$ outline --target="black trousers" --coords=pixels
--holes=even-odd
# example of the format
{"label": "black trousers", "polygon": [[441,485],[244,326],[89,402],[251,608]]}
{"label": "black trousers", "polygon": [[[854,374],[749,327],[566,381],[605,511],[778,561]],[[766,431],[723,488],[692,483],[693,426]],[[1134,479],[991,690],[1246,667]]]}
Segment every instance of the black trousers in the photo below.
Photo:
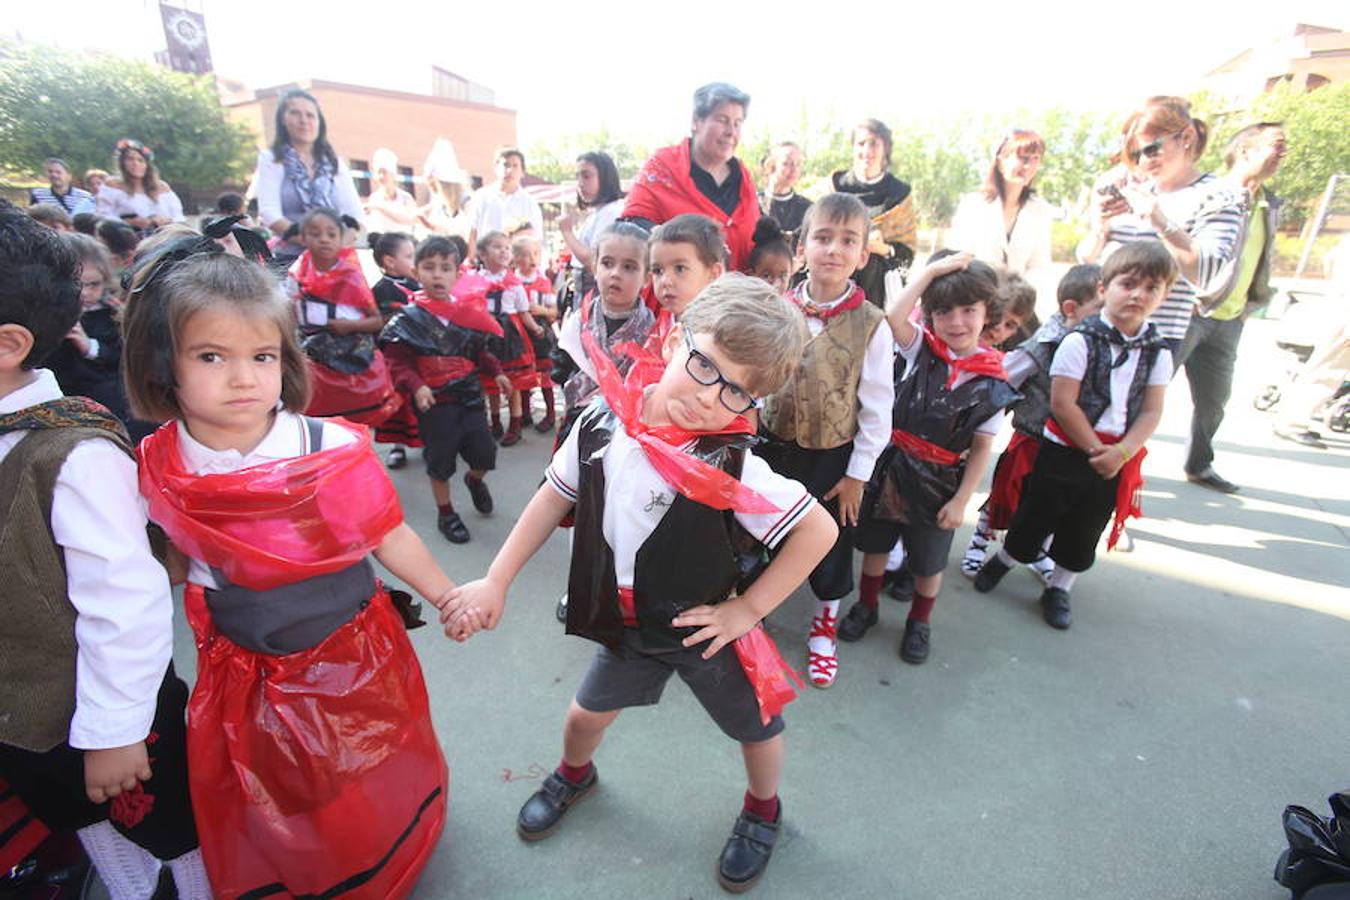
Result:
{"label": "black trousers", "polygon": [[[845,475],[853,447],[852,441],[838,448],[819,450],[803,448],[794,442],[769,440],[753,449],[778,474],[801,482],[811,494],[819,500]],[[809,583],[814,594],[820,600],[836,600],[848,595],[854,589],[853,570],[854,526],[840,526],[837,541],[809,576]],[[834,520],[838,521],[838,499],[821,503]]]}
{"label": "black trousers", "polygon": [[40,754],[0,743],[0,773],[25,802],[32,814],[53,830],[76,830],[108,819],[121,834],[162,860],[172,860],[199,846],[189,797],[185,709],[189,690],[170,664],[159,690],[157,708],[147,740],[152,776],[135,791],[98,805],[89,800],[85,792],[84,752],[65,743]]}
{"label": "black trousers", "polygon": [[1005,537],[1004,548],[1018,562],[1030,563],[1039,558],[1046,538],[1054,534],[1048,554],[1057,565],[1074,572],[1086,571],[1095,561],[1096,546],[1115,509],[1118,478],[1104,479],[1091,468],[1086,453],[1043,439],[1032,473],[1027,477],[1020,502]]}

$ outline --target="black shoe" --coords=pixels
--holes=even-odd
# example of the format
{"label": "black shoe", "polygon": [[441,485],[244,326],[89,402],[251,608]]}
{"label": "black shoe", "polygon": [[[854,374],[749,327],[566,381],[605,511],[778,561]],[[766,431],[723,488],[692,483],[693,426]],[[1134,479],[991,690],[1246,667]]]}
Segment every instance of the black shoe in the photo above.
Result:
{"label": "black shoe", "polygon": [[406,450],[401,446],[397,446],[389,451],[387,458],[387,467],[392,470],[402,469],[407,463]]}
{"label": "black shoe", "polygon": [[1070,597],[1067,591],[1054,587],[1047,587],[1041,596],[1040,600],[1044,619],[1051,626],[1059,630],[1069,629],[1071,622]]}
{"label": "black shoe", "polygon": [[912,598],[914,587],[914,577],[907,567],[903,566],[896,571],[890,581],[887,592],[890,597],[899,602],[909,602]]}
{"label": "black shoe", "polygon": [[1209,468],[1202,473],[1196,474],[1187,473],[1186,477],[1189,482],[1226,494],[1236,493],[1240,490],[1239,486],[1228,481],[1217,474],[1213,469]]}
{"label": "black shoe", "polygon": [[907,620],[900,644],[899,653],[902,660],[911,664],[921,664],[927,660],[930,650],[930,635],[931,629],[930,624],[912,620]]}
{"label": "black shoe", "polygon": [[503,434],[499,441],[500,445],[504,447],[509,447],[521,443],[522,436],[518,426],[514,426]]}
{"label": "black shoe", "polygon": [[872,626],[876,625],[879,619],[879,611],[859,601],[854,604],[840,623],[838,629],[838,638],[843,641],[852,642],[860,640]]}
{"label": "black shoe", "polygon": [[471,477],[467,472],[463,481],[470,495],[474,507],[479,514],[487,515],[492,513],[494,508],[493,498],[484,480]]}
{"label": "black shoe", "polygon": [[769,822],[746,810],[742,810],[734,824],[731,836],[725,845],[719,859],[718,868],[718,880],[722,888],[732,893],[742,893],[750,889],[764,873],[779,835],[782,821],[781,802],[778,818],[775,822]]}
{"label": "black shoe", "polygon": [[555,418],[552,414],[546,416],[534,425],[535,432],[542,434],[552,432],[555,426]]}
{"label": "black shoe", "polygon": [[503,437],[504,431],[500,421],[494,418],[491,422],[490,427],[490,432],[493,438],[499,441]]}
{"label": "black shoe", "polygon": [[1295,431],[1287,431],[1276,429],[1274,433],[1277,437],[1309,448],[1323,450],[1327,449],[1327,445],[1320,439],[1320,435],[1309,430]]}
{"label": "black shoe", "polygon": [[467,543],[470,539],[469,531],[457,513],[453,512],[438,516],[437,527],[441,534],[452,543],[461,544]]}
{"label": "black shoe", "polygon": [[986,593],[992,591],[1009,571],[1011,567],[1000,560],[996,552],[988,557],[974,578],[974,587],[977,592]]}
{"label": "black shoe", "polygon": [[549,775],[540,789],[533,794],[522,807],[518,815],[517,824],[518,835],[525,841],[535,841],[544,839],[553,833],[568,810],[591,793],[598,782],[597,769],[592,765],[589,774],[579,783],[571,782],[556,771]]}
{"label": "black shoe", "polygon": [[555,615],[559,622],[566,623],[567,618],[568,600],[568,594],[564,593],[559,600],[556,606]]}

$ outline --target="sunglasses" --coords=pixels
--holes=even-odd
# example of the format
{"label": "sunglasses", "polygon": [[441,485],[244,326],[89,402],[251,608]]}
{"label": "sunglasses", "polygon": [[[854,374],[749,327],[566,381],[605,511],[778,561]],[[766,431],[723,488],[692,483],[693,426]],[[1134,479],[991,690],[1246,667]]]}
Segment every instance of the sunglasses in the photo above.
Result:
{"label": "sunglasses", "polygon": [[734,414],[739,415],[762,406],[762,400],[754,397],[743,388],[724,377],[714,362],[695,347],[689,329],[682,329],[688,355],[685,365],[686,371],[691,378],[701,385],[708,386],[720,383],[719,401],[726,409]]}
{"label": "sunglasses", "polygon": [[1141,157],[1152,159],[1161,153],[1166,140],[1179,137],[1184,131],[1179,131],[1171,134],[1162,136],[1136,149],[1129,150],[1128,155],[1132,163],[1137,164]]}

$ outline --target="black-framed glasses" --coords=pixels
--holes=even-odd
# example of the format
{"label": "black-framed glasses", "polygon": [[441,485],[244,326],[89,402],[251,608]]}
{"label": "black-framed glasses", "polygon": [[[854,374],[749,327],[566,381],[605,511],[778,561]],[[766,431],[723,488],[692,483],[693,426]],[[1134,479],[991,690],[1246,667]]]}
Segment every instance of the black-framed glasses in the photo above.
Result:
{"label": "black-framed glasses", "polygon": [[694,381],[705,386],[721,384],[718,396],[720,402],[726,409],[734,414],[740,415],[762,406],[762,400],[753,396],[742,387],[724,377],[715,363],[694,346],[691,332],[687,329],[682,329],[688,354],[685,365],[686,372]]}
{"label": "black-framed glasses", "polygon": [[1138,148],[1130,150],[1128,155],[1132,163],[1137,164],[1142,156],[1151,159],[1160,154],[1167,140],[1179,137],[1184,131],[1179,131],[1171,134],[1162,136]]}

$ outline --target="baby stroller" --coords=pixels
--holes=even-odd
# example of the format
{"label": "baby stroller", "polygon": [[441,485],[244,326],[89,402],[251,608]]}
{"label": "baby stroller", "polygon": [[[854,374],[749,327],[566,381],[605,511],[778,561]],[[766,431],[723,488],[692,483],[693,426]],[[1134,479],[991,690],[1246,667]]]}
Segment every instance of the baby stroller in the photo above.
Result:
{"label": "baby stroller", "polygon": [[[1254,407],[1263,411],[1275,410],[1293,392],[1305,401],[1310,394],[1321,397],[1308,405],[1308,426],[1315,432],[1320,425],[1328,430],[1343,433],[1350,429],[1350,331],[1346,323],[1345,298],[1290,292],[1290,302],[1276,338],[1276,346],[1288,355],[1280,379],[1263,387],[1252,400]],[[1304,411],[1289,409],[1287,414],[1298,415]]]}

